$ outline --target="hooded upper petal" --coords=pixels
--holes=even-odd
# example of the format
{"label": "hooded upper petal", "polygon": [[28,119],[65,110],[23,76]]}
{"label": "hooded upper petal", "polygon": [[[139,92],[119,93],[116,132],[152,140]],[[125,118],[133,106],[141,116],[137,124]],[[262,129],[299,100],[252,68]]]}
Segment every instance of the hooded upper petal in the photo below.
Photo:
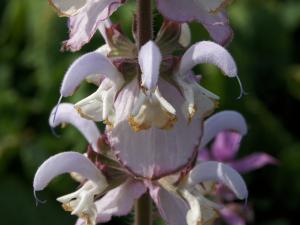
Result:
{"label": "hooded upper petal", "polygon": [[207,162],[202,162],[197,165],[190,171],[188,180],[188,184],[191,186],[206,181],[216,181],[220,182],[226,186],[235,193],[236,196],[240,199],[246,199],[248,196],[248,191],[245,183],[243,179],[240,175],[238,175],[240,174],[230,167],[220,162],[209,161]]}
{"label": "hooded upper petal", "polygon": [[207,145],[219,132],[227,130],[228,131],[233,131],[238,133],[241,135],[245,135],[247,132],[247,127],[246,122],[244,118],[240,113],[233,111],[223,111],[218,113],[217,113],[207,119],[204,123],[203,135],[201,140],[200,149]]}
{"label": "hooded upper petal", "polygon": [[203,24],[210,34],[214,40],[220,44],[225,45],[229,43],[233,34],[231,29],[229,25],[228,18],[224,11],[225,6],[227,6],[229,2],[228,0],[212,0],[214,1],[206,0],[188,0],[184,1],[178,0],[157,0],[157,6],[159,11],[166,17],[171,20],[174,20],[180,22],[187,22],[195,20]]}
{"label": "hooded upper petal", "polygon": [[108,192],[99,200],[95,202],[97,209],[98,214],[97,217],[97,222],[101,223],[108,222],[112,216],[123,216],[129,214],[133,207],[135,200],[139,198],[143,194],[146,192],[146,188],[143,183],[138,181],[128,180],[126,182],[119,186],[113,189]]}
{"label": "hooded upper petal", "polygon": [[100,186],[107,186],[106,179],[102,174],[98,168],[88,159],[83,155],[79,153],[75,152],[64,152],[55,155],[46,160],[38,169],[36,173],[34,178],[33,185],[35,191],[40,191],[44,189],[52,179],[61,174],[75,172],[92,181],[97,184],[101,183]]}
{"label": "hooded upper petal", "polygon": [[100,24],[112,14],[125,0],[94,0],[92,1],[88,1],[84,9],[75,15],[70,17],[69,24],[70,36],[68,40],[64,42],[63,48],[73,51],[77,51],[85,44],[90,40],[97,30]]}
{"label": "hooded upper petal", "polygon": [[71,96],[79,85],[87,76],[95,74],[100,74],[107,78],[117,85],[121,85],[123,81],[123,77],[121,73],[117,69],[110,61],[109,59],[104,56],[101,53],[95,52],[85,54],[77,59],[70,67],[66,73],[64,77],[60,91],[61,95],[65,97]]}
{"label": "hooded upper petal", "polygon": [[76,127],[82,134],[86,139],[92,146],[95,151],[98,151],[98,147],[97,144],[98,140],[100,137],[100,133],[95,123],[89,120],[82,118],[79,113],[75,110],[74,105],[69,103],[63,103],[58,105],[53,109],[49,118],[49,123],[51,127],[55,127],[61,124],[69,123]]}
{"label": "hooded upper petal", "polygon": [[[199,143],[202,131],[202,118],[198,115],[189,123],[180,110],[176,112],[177,121],[171,129],[161,129],[153,127],[146,130],[142,130],[138,132],[133,132],[127,120],[130,113],[137,100],[138,93],[140,92],[138,84],[135,79],[125,88],[120,92],[115,102],[116,114],[116,125],[113,129],[108,131],[108,135],[110,143],[123,164],[136,175],[151,178],[157,178],[176,171],[187,164],[193,158],[193,154]],[[162,96],[176,109],[180,109],[181,105],[183,104],[184,100],[179,91],[173,86],[162,79],[158,81]],[[160,117],[160,115],[155,116]]]}
{"label": "hooded upper petal", "polygon": [[231,77],[237,77],[237,68],[234,60],[230,54],[226,49],[219,45],[215,43],[208,41],[202,41],[195,44],[190,47],[185,53],[182,57],[179,68],[179,73],[183,75],[187,74],[195,65],[206,63],[215,65],[221,69],[226,76]]}
{"label": "hooded upper petal", "polygon": [[141,85],[149,90],[154,91],[157,86],[161,61],[162,60],[162,56],[160,51],[158,47],[153,41],[150,41],[146,43],[146,44],[142,46],[139,52],[138,59],[139,63],[142,73],[141,77],[142,81],[141,80]]}

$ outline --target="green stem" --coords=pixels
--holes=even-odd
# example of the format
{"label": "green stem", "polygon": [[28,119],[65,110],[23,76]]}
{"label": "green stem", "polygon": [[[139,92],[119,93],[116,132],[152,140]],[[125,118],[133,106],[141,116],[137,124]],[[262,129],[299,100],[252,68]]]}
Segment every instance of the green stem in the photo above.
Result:
{"label": "green stem", "polygon": [[135,225],[152,225],[152,201],[150,196],[148,192],[147,191],[141,198],[136,201],[135,208]]}

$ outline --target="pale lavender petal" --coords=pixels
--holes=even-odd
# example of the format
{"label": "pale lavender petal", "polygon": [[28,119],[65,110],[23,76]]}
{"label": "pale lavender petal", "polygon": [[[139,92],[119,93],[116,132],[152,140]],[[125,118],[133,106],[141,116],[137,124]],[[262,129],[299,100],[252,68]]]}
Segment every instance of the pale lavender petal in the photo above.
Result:
{"label": "pale lavender petal", "polygon": [[230,167],[220,162],[209,161],[207,162],[202,162],[197,165],[190,171],[188,180],[188,184],[191,186],[207,181],[217,181],[222,183],[227,186],[230,190],[232,190],[239,199],[246,199],[248,196],[248,191],[245,183],[243,179],[239,174],[239,173]]}
{"label": "pale lavender petal", "polygon": [[[203,25],[208,31],[213,39],[220,44],[224,45],[228,44],[231,39],[233,35],[232,30],[229,25],[228,18],[224,10],[216,10],[219,12],[211,12],[212,8],[216,9],[216,7],[207,6],[207,3],[212,4],[209,2],[205,3],[206,6],[202,5],[202,6],[196,1],[189,0],[185,1],[179,0],[157,0],[157,8],[166,18],[180,22],[184,22],[197,21],[203,24]],[[225,1],[220,1],[216,4],[221,4]]]}
{"label": "pale lavender petal", "polygon": [[244,173],[252,171],[263,167],[269,164],[273,164],[274,165],[278,164],[278,160],[277,160],[273,157],[265,153],[254,153],[252,154],[247,156],[239,160],[233,161],[231,164],[231,166],[241,173]]}
{"label": "pale lavender petal", "polygon": [[157,0],[157,7],[160,12],[167,18],[170,20],[172,20],[180,22],[188,22],[197,19],[199,14],[203,13],[204,10],[198,7],[198,5],[194,2],[196,1],[186,0],[185,1],[179,0]]}
{"label": "pale lavender petal", "polygon": [[87,1],[88,0],[48,0],[49,4],[54,7],[54,8],[58,13],[61,16],[71,16],[76,14],[83,8],[88,4]]}
{"label": "pale lavender petal", "polygon": [[241,217],[238,213],[230,209],[231,208],[224,207],[219,211],[222,218],[228,225],[246,225],[246,223],[245,219]]}
{"label": "pale lavender petal", "polygon": [[198,21],[202,23],[203,25],[207,30],[214,41],[223,46],[227,46],[232,40],[234,35],[233,31],[229,24],[227,15],[224,13],[220,13],[213,16],[209,15],[203,18],[203,17],[198,19]]}
{"label": "pale lavender petal", "polygon": [[151,196],[155,203],[158,209],[161,216],[168,225],[187,225],[186,220],[186,215],[189,208],[185,201],[177,195],[166,190],[160,187],[150,187],[149,191]]}
{"label": "pale lavender petal", "polygon": [[111,220],[112,216],[123,216],[129,214],[132,209],[135,200],[139,198],[140,196],[146,192],[146,188],[143,183],[131,180],[129,180],[124,183],[116,188],[112,189],[99,200],[95,202],[97,209],[98,214],[97,217],[97,222],[102,223],[107,222]]}
{"label": "pale lavender petal", "polygon": [[234,60],[230,54],[226,49],[219,45],[213,42],[207,41],[203,41],[195,44],[190,47],[185,53],[182,57],[179,68],[179,73],[183,75],[185,74],[198,64],[206,63],[215,65],[223,71],[226,76],[231,77],[237,77],[237,68]]}
{"label": "pale lavender petal", "polygon": [[221,132],[216,136],[211,148],[214,159],[218,161],[224,161],[222,162],[228,161],[233,159],[238,151],[240,146],[240,142],[242,137],[240,133],[229,131],[223,131],[225,132]]}
{"label": "pale lavender petal", "polygon": [[88,53],[82,56],[75,61],[70,67],[66,73],[64,77],[60,91],[61,95],[65,97],[71,96],[79,85],[84,79],[90,75],[96,74],[100,74],[106,77],[114,82],[119,82],[123,81],[122,75],[117,69],[110,61],[109,59],[104,56],[100,53],[96,52],[91,52],[93,53]]}
{"label": "pale lavender petal", "polygon": [[162,60],[162,56],[160,51],[157,45],[152,41],[148,41],[145,45],[142,46],[139,52],[138,58],[139,64],[142,72],[141,83],[142,81],[142,86],[148,89],[149,90],[154,91],[157,86],[161,61]]}
{"label": "pale lavender petal", "polygon": [[177,120],[173,128],[166,130],[153,127],[139,132],[133,132],[128,122],[128,117],[137,99],[139,91],[138,81],[133,81],[119,93],[118,97],[115,103],[116,114],[115,121],[115,127],[108,131],[109,141],[120,160],[130,171],[139,176],[150,178],[156,178],[179,170],[192,160],[195,152],[199,143],[202,131],[202,118],[197,114],[189,124],[180,109],[184,101],[183,97],[175,87],[162,79],[159,79],[159,88],[162,92],[162,96],[177,110],[176,114]]}
{"label": "pale lavender petal", "polygon": [[102,182],[106,182],[106,180],[99,169],[87,158],[83,155],[79,153],[75,152],[64,152],[55,155],[47,159],[38,169],[35,175],[33,183],[34,191],[40,191],[44,189],[52,179],[61,174],[75,172],[90,180],[94,181],[96,183]]}
{"label": "pale lavender petal", "polygon": [[115,11],[116,11],[119,6],[121,6],[124,0],[94,0],[89,2],[83,10],[75,16],[71,16],[69,20],[69,24],[70,36],[69,40],[65,41],[63,48],[73,51],[78,51],[84,44],[88,43],[97,30],[100,24],[106,19]]}
{"label": "pale lavender petal", "polygon": [[93,121],[82,118],[79,113],[75,110],[74,105],[69,103],[63,103],[58,105],[52,110],[52,111],[49,118],[49,123],[51,127],[55,127],[61,124],[69,123],[76,127],[82,134],[86,139],[92,146],[95,151],[98,151],[98,147],[97,144],[98,140],[100,137],[100,133],[96,125]]}
{"label": "pale lavender petal", "polygon": [[238,133],[243,136],[247,133],[247,127],[246,122],[244,118],[240,113],[233,111],[224,111],[217,113],[208,118],[204,123],[203,135],[201,140],[200,149],[204,147],[220,132],[228,130],[229,131],[233,131]]}

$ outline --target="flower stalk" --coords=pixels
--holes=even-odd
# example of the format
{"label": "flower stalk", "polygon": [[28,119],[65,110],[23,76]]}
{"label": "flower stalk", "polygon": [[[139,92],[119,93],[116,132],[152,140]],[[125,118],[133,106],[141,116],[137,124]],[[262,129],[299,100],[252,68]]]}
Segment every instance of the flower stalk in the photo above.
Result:
{"label": "flower stalk", "polygon": [[[152,39],[153,31],[152,4],[152,0],[137,0],[136,16],[137,36],[137,44],[139,49],[150,40]],[[152,201],[148,191],[137,200],[135,204],[135,225],[152,225]]]}
{"label": "flower stalk", "polygon": [[152,202],[149,192],[147,192],[139,198],[136,202],[135,207],[135,225],[152,225]]}
{"label": "flower stalk", "polygon": [[137,8],[136,15],[137,31],[138,47],[139,49],[150,40],[152,39],[153,32],[152,9],[152,1],[150,0],[137,0]]}

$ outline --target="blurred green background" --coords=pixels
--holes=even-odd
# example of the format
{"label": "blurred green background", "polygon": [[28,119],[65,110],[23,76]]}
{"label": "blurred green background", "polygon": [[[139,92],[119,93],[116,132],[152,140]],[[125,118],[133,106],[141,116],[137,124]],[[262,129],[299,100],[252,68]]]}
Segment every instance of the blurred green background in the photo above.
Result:
{"label": "blurred green background", "polygon": [[[66,19],[59,19],[45,0],[1,0],[0,15],[0,164],[0,212],[1,224],[19,225],[24,224],[37,225],[60,224],[65,225],[74,223],[75,218],[64,212],[55,200],[59,196],[74,190],[74,185],[67,176],[55,180],[41,195],[41,199],[48,199],[47,204],[36,206],[32,192],[32,180],[36,169],[47,157],[61,151],[70,150],[85,151],[86,142],[72,126],[60,131],[61,138],[54,137],[48,125],[48,114],[56,103],[61,80],[69,64],[81,54],[92,50],[104,43],[99,34],[78,53],[59,52],[60,43],[67,38]],[[255,211],[255,225],[299,225],[298,215],[300,207],[300,124],[299,120],[300,108],[300,0],[293,0],[241,0],[234,2],[229,11],[230,20],[236,36],[229,48],[237,63],[240,75],[248,94],[240,100],[235,100],[239,93],[237,83],[222,76],[220,72],[212,66],[200,66],[197,70],[203,74],[204,86],[221,96],[222,100],[219,110],[232,109],[240,111],[246,117],[249,127],[249,133],[243,141],[240,156],[256,151],[264,151],[280,159],[280,166],[269,166],[244,176],[250,190],[250,201]],[[131,22],[135,6],[131,3],[124,7],[113,16],[114,22],[121,21],[125,32],[130,34]],[[208,39],[207,32],[198,24],[192,24],[193,41]],[[74,98],[65,100],[74,102],[86,95],[91,86],[83,85]],[[113,219],[110,224],[126,224],[126,219]],[[161,20],[157,14],[155,21],[156,29]]]}

